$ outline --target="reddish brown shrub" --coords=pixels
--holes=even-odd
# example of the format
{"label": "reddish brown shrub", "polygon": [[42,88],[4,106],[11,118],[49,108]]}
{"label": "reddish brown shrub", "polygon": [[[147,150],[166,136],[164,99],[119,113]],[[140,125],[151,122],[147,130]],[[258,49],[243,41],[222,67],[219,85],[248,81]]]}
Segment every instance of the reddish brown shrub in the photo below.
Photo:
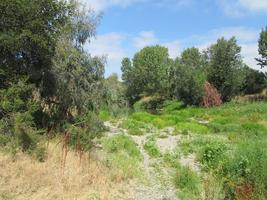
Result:
{"label": "reddish brown shrub", "polygon": [[248,184],[245,184],[237,187],[235,192],[236,198],[238,200],[248,200],[252,199],[253,194],[254,190],[252,185]]}
{"label": "reddish brown shrub", "polygon": [[204,95],[202,99],[202,105],[207,108],[215,106],[219,106],[223,103],[222,100],[221,95],[217,89],[212,85],[208,82],[206,80],[204,87]]}

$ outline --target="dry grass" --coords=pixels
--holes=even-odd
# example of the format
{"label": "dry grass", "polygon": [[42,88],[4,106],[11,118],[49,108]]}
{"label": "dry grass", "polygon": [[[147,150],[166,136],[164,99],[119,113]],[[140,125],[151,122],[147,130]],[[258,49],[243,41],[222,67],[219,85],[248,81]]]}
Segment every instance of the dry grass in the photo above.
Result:
{"label": "dry grass", "polygon": [[[42,163],[36,161],[24,154],[17,155],[15,162],[9,155],[0,152],[0,199],[7,200],[11,199],[22,200],[53,200],[58,199],[75,200],[77,199],[90,200],[95,198],[88,198],[93,194],[94,194],[104,200],[122,199],[118,196],[125,196],[126,189],[125,183],[112,181],[110,174],[110,169],[100,162],[94,154],[89,157],[89,155],[83,155],[82,159],[80,160],[78,155],[72,151],[68,152],[66,159],[65,166],[62,165],[62,150],[61,145],[50,144],[48,148],[48,152],[46,161]],[[122,190],[122,185],[125,188]]]}

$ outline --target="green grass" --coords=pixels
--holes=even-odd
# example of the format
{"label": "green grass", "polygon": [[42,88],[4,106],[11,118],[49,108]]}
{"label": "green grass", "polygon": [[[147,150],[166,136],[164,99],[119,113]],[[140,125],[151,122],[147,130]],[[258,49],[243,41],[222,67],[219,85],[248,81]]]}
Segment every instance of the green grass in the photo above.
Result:
{"label": "green grass", "polygon": [[104,139],[103,146],[105,151],[106,151],[109,153],[113,153],[126,152],[129,156],[134,158],[141,159],[141,154],[135,142],[129,137],[125,135],[117,135],[112,137]]}
{"label": "green grass", "polygon": [[102,143],[103,143],[103,147],[106,152],[108,153],[106,161],[106,165],[108,166],[112,169],[114,169],[114,173],[111,173],[112,178],[115,179],[125,179],[138,177],[138,178],[142,176],[142,173],[139,164],[142,159],[142,156],[136,144],[129,136],[121,135],[117,135],[110,138],[105,138]]}
{"label": "green grass", "polygon": [[[229,103],[219,107],[207,109],[196,107],[183,107],[181,103],[168,101],[164,104],[165,106],[160,114],[155,115],[145,112],[135,112],[127,119],[123,127],[130,130],[136,135],[143,128],[149,125],[159,129],[162,129],[166,127],[176,127],[176,131],[179,133],[185,133],[187,132],[197,134],[215,134],[220,133],[226,135],[230,133],[253,135],[265,134],[267,131],[267,127],[260,123],[267,120],[267,103],[259,102],[251,104],[244,103],[240,104]],[[208,124],[202,124],[201,121],[208,121]]]}
{"label": "green grass", "polygon": [[200,185],[200,180],[196,173],[187,167],[180,167],[177,171],[175,177],[175,185],[176,187],[179,191],[179,195],[180,199],[185,199],[183,200],[190,199],[202,199],[200,198],[201,194]]}
{"label": "green grass", "polygon": [[[176,186],[179,192],[180,199],[200,199],[200,194],[204,193],[212,198],[219,192],[220,199],[235,199],[241,195],[245,195],[245,198],[254,200],[267,199],[267,112],[267,102],[243,103],[237,103],[231,102],[221,106],[207,109],[196,107],[184,107],[181,103],[169,101],[164,104],[163,109],[156,114],[152,114],[145,112],[135,112],[126,119],[123,126],[132,134],[137,135],[139,130],[148,132],[155,128],[159,130],[168,127],[174,127],[177,134],[183,134],[176,149],[173,153],[162,155],[154,139],[150,138],[144,146],[144,148],[151,157],[163,160],[163,166],[172,168],[177,172],[174,176]],[[181,167],[179,163],[179,159],[181,155],[188,155],[194,153],[201,167],[201,174],[209,174],[209,180],[198,176],[188,168]]]}

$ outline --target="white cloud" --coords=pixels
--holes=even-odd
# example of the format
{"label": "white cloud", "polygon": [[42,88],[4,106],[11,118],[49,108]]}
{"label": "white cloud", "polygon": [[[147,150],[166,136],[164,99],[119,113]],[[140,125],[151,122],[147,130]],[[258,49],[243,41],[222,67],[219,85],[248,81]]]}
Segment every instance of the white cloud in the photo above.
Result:
{"label": "white cloud", "polygon": [[233,17],[238,17],[246,15],[249,13],[266,13],[267,11],[267,1],[265,0],[219,0],[219,2],[223,9],[226,15]]}
{"label": "white cloud", "polygon": [[102,11],[108,8],[113,6],[126,7],[130,6],[134,4],[141,3],[150,3],[151,7],[152,5],[163,6],[170,6],[178,8],[188,6],[192,4],[194,0],[156,0],[158,1],[152,0],[78,0],[81,2],[91,8],[92,8],[97,11]]}
{"label": "white cloud", "polygon": [[243,7],[251,11],[267,11],[267,1],[265,0],[239,0],[239,4]]}
{"label": "white cloud", "polygon": [[89,44],[86,45],[86,49],[94,56],[98,56],[107,55],[107,60],[106,75],[109,75],[114,72],[120,74],[121,60],[125,57],[132,57],[133,54],[138,51],[145,46],[158,44],[167,47],[169,50],[169,54],[171,58],[175,58],[180,55],[184,48],[188,48],[193,46],[197,47],[202,50],[206,49],[212,44],[216,43],[217,39],[224,36],[227,40],[233,36],[236,36],[238,43],[242,48],[242,52],[241,53],[246,64],[255,69],[260,69],[255,60],[255,57],[258,57],[257,42],[260,30],[257,30],[244,27],[225,27],[227,28],[214,29],[209,31],[205,34],[199,35],[195,35],[185,38],[177,38],[176,40],[164,41],[158,38],[153,31],[144,31],[140,32],[137,36],[133,36],[124,34],[116,33],[111,33],[100,35],[94,40]]}
{"label": "white cloud", "polygon": [[140,49],[146,46],[155,45],[158,41],[158,40],[152,31],[143,31],[139,33],[137,37],[133,38],[133,43],[134,47],[138,48],[139,49]]}
{"label": "white cloud", "polygon": [[109,75],[113,72],[120,72],[120,70],[121,62],[122,58],[127,56],[126,49],[123,48],[123,44],[122,44],[126,37],[124,35],[117,33],[107,33],[109,34],[100,35],[90,43],[86,45],[86,50],[93,56],[107,56],[107,61],[106,74]]}
{"label": "white cloud", "polygon": [[252,43],[248,44],[241,44],[242,50],[242,55],[245,63],[249,66],[254,68],[255,69],[259,69],[261,68],[257,65],[257,61],[254,59],[257,57],[259,57],[258,52],[258,47],[257,43]]}
{"label": "white cloud", "polygon": [[227,39],[232,38],[230,37],[235,36],[237,40],[239,45],[242,47],[241,54],[245,63],[251,67],[255,69],[260,69],[260,68],[255,60],[255,58],[259,56],[258,53],[258,45],[257,41],[259,36],[259,30],[251,29],[243,27],[225,27],[227,28],[216,29],[209,31],[206,35],[202,36],[194,36],[194,40],[198,40],[199,42],[200,43],[196,46],[202,50],[203,50],[210,46],[211,44],[216,43],[216,40],[221,37],[225,37]]}
{"label": "white cloud", "polygon": [[176,41],[173,41],[161,44],[164,46],[167,48],[168,48],[169,52],[169,56],[174,59],[174,58],[178,57],[181,53],[182,51],[181,46],[181,42],[178,40],[174,40]]}
{"label": "white cloud", "polygon": [[108,8],[108,7],[115,6],[126,7],[132,5],[132,4],[144,1],[145,0],[78,0],[81,2],[87,5],[91,8],[92,8],[97,11],[102,11]]}

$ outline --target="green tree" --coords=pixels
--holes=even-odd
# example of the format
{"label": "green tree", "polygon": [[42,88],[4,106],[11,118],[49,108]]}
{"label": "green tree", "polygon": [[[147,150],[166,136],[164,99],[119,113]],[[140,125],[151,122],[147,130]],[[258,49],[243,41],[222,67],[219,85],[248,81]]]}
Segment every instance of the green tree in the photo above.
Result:
{"label": "green tree", "polygon": [[79,5],[74,5],[69,23],[62,28],[62,33],[57,43],[53,60],[53,67],[51,71],[56,80],[55,95],[45,99],[50,108],[50,113],[53,117],[54,121],[72,121],[75,115],[82,115],[90,111],[96,112],[99,109],[103,86],[105,57],[93,57],[84,50],[83,45],[94,36],[95,36],[96,30],[95,30],[99,20],[99,16],[95,15],[93,11],[79,10]]}
{"label": "green tree", "polygon": [[262,68],[267,66],[267,27],[264,29],[263,29],[260,35],[260,38],[258,44],[258,51],[261,56],[261,58],[257,58],[255,59],[259,62],[258,63]]}
{"label": "green tree", "polygon": [[200,52],[198,48],[192,47],[193,48],[189,48],[183,51],[181,55],[181,62],[188,67],[193,68],[200,68],[204,66],[205,64],[203,55]]}
{"label": "green tree", "polygon": [[49,74],[52,67],[52,59],[54,54],[57,41],[61,28],[67,21],[70,9],[69,5],[63,1],[51,0],[45,0],[41,1],[35,0],[30,2],[27,0],[2,0],[0,3],[0,61],[1,73],[0,82],[1,88],[9,87],[13,82],[17,82],[20,77],[26,75],[30,77],[29,81],[36,84],[41,90],[46,84],[44,77],[49,77]]}
{"label": "green tree", "polygon": [[171,80],[171,85],[172,97],[180,100],[184,102],[184,104],[189,105],[200,105],[204,92],[204,85],[206,78],[206,76],[204,72],[201,68],[197,68],[189,67],[182,62],[178,57],[175,61],[171,71],[170,82]]}
{"label": "green tree", "polygon": [[126,89],[125,84],[122,83],[119,79],[117,74],[112,74],[104,80],[104,88],[103,90],[104,94],[103,98],[104,104],[104,109],[114,116],[116,117],[119,115],[127,114],[128,102],[126,96]]}
{"label": "green tree", "polygon": [[242,92],[245,94],[253,94],[260,93],[267,85],[267,77],[265,73],[252,69],[247,66],[244,68],[244,72],[245,76],[244,81],[242,87]]}
{"label": "green tree", "polygon": [[208,81],[218,89],[222,96],[223,102],[231,100],[231,98],[239,93],[242,84],[243,78],[242,73],[240,73],[240,70],[243,66],[243,64],[240,52],[241,52],[241,47],[237,45],[236,39],[234,37],[228,40],[222,38],[218,39],[217,43],[213,45],[209,48],[207,53],[209,61],[208,76]]}
{"label": "green tree", "polygon": [[122,63],[122,72],[123,72],[122,76],[124,81],[128,88],[128,93],[127,91],[128,96],[132,99],[137,99],[142,96],[147,95],[160,95],[167,96],[169,84],[169,80],[168,80],[170,68],[172,61],[169,57],[167,48],[163,47],[157,45],[157,46],[144,47],[141,51],[135,54],[131,64],[128,59],[124,59]]}

